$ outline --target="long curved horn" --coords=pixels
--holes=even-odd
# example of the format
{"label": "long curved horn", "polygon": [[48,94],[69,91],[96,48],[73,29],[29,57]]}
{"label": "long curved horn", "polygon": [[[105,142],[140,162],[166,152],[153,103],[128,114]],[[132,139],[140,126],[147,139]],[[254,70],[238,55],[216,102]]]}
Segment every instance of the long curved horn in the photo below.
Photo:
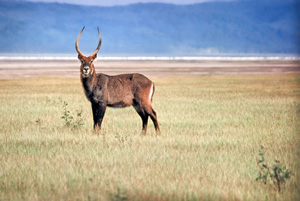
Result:
{"label": "long curved horn", "polygon": [[101,35],[99,29],[99,27],[97,27],[98,31],[99,39],[98,45],[96,49],[91,55],[91,57],[95,56],[98,52],[101,46]]}
{"label": "long curved horn", "polygon": [[82,33],[85,28],[85,26],[84,26],[78,36],[75,44],[76,51],[77,51],[79,55],[84,56],[82,52],[80,51],[78,46],[79,42],[79,39]]}

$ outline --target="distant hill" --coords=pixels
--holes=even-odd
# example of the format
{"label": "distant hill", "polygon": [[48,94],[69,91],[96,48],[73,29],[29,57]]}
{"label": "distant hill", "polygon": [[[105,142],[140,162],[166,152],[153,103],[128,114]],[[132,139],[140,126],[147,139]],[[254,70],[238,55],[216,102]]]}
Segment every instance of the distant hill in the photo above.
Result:
{"label": "distant hill", "polygon": [[97,26],[99,26],[102,34],[102,44],[101,53],[108,55],[196,55],[226,53],[299,53],[298,45],[300,36],[299,32],[300,27],[296,17],[300,10],[296,0],[262,0],[219,2],[210,2],[191,5],[179,5],[152,3],[142,4],[134,4],[126,6],[103,7],[80,6],[67,4],[49,3],[33,3],[21,1],[6,1],[0,0],[0,52],[5,53],[75,53],[74,43],[82,27],[87,26],[80,40],[80,48],[84,53],[89,54],[96,48],[98,40],[97,35]]}

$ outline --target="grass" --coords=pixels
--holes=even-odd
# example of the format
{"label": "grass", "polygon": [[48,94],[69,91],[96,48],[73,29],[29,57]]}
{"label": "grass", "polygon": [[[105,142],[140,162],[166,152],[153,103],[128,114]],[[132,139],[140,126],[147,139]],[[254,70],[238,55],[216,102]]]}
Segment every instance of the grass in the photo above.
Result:
{"label": "grass", "polygon": [[[213,76],[174,78],[155,78],[156,88],[153,106],[157,113],[162,132],[161,136],[155,136],[153,124],[150,120],[146,137],[140,135],[142,124],[140,119],[133,108],[117,109],[108,109],[105,116],[101,135],[92,135],[92,117],[90,105],[84,95],[79,79],[39,78],[0,80],[0,200],[299,200],[300,171],[299,164],[300,159],[299,146],[299,123],[300,104],[299,75],[253,76]],[[259,170],[255,161],[261,145],[265,146],[265,156],[270,160],[279,160],[296,174],[283,187],[282,192],[278,193],[275,186],[264,185],[256,180]],[[80,110],[84,125],[77,129],[69,129],[62,118],[64,111],[62,101],[68,102],[69,113],[75,117]]]}

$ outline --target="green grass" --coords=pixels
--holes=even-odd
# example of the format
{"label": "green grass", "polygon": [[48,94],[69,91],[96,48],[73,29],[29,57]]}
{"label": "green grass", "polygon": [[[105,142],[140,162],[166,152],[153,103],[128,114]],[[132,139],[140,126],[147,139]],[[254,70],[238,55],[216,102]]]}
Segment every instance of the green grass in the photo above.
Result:
{"label": "green grass", "polygon": [[[79,79],[41,78],[0,80],[0,200],[285,200],[299,200],[300,171],[299,164],[300,159],[299,146],[299,126],[300,102],[299,75],[253,76],[238,76],[167,78],[154,78],[156,86],[153,105],[157,113],[161,129],[161,136],[156,136],[152,122],[149,120],[147,136],[140,136],[142,122],[132,107],[123,109],[108,109],[103,122],[101,135],[94,135],[92,130],[93,124],[90,104],[85,97]],[[260,145],[264,145],[266,158],[271,162],[277,159],[296,174],[284,185],[281,193],[277,193],[276,186],[263,184],[255,181],[259,170],[256,163]],[[78,129],[69,129],[62,118],[64,110],[61,100],[66,101],[68,110],[75,117],[78,111],[82,110],[83,126]]]}

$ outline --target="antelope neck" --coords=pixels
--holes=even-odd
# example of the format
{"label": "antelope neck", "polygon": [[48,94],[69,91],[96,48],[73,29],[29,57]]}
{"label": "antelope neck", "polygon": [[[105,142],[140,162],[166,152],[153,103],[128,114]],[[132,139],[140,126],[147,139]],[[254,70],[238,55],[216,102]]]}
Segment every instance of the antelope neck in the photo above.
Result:
{"label": "antelope neck", "polygon": [[85,93],[89,100],[89,96],[92,94],[94,86],[96,82],[96,74],[94,71],[90,76],[86,77],[84,77],[81,75],[82,82]]}

